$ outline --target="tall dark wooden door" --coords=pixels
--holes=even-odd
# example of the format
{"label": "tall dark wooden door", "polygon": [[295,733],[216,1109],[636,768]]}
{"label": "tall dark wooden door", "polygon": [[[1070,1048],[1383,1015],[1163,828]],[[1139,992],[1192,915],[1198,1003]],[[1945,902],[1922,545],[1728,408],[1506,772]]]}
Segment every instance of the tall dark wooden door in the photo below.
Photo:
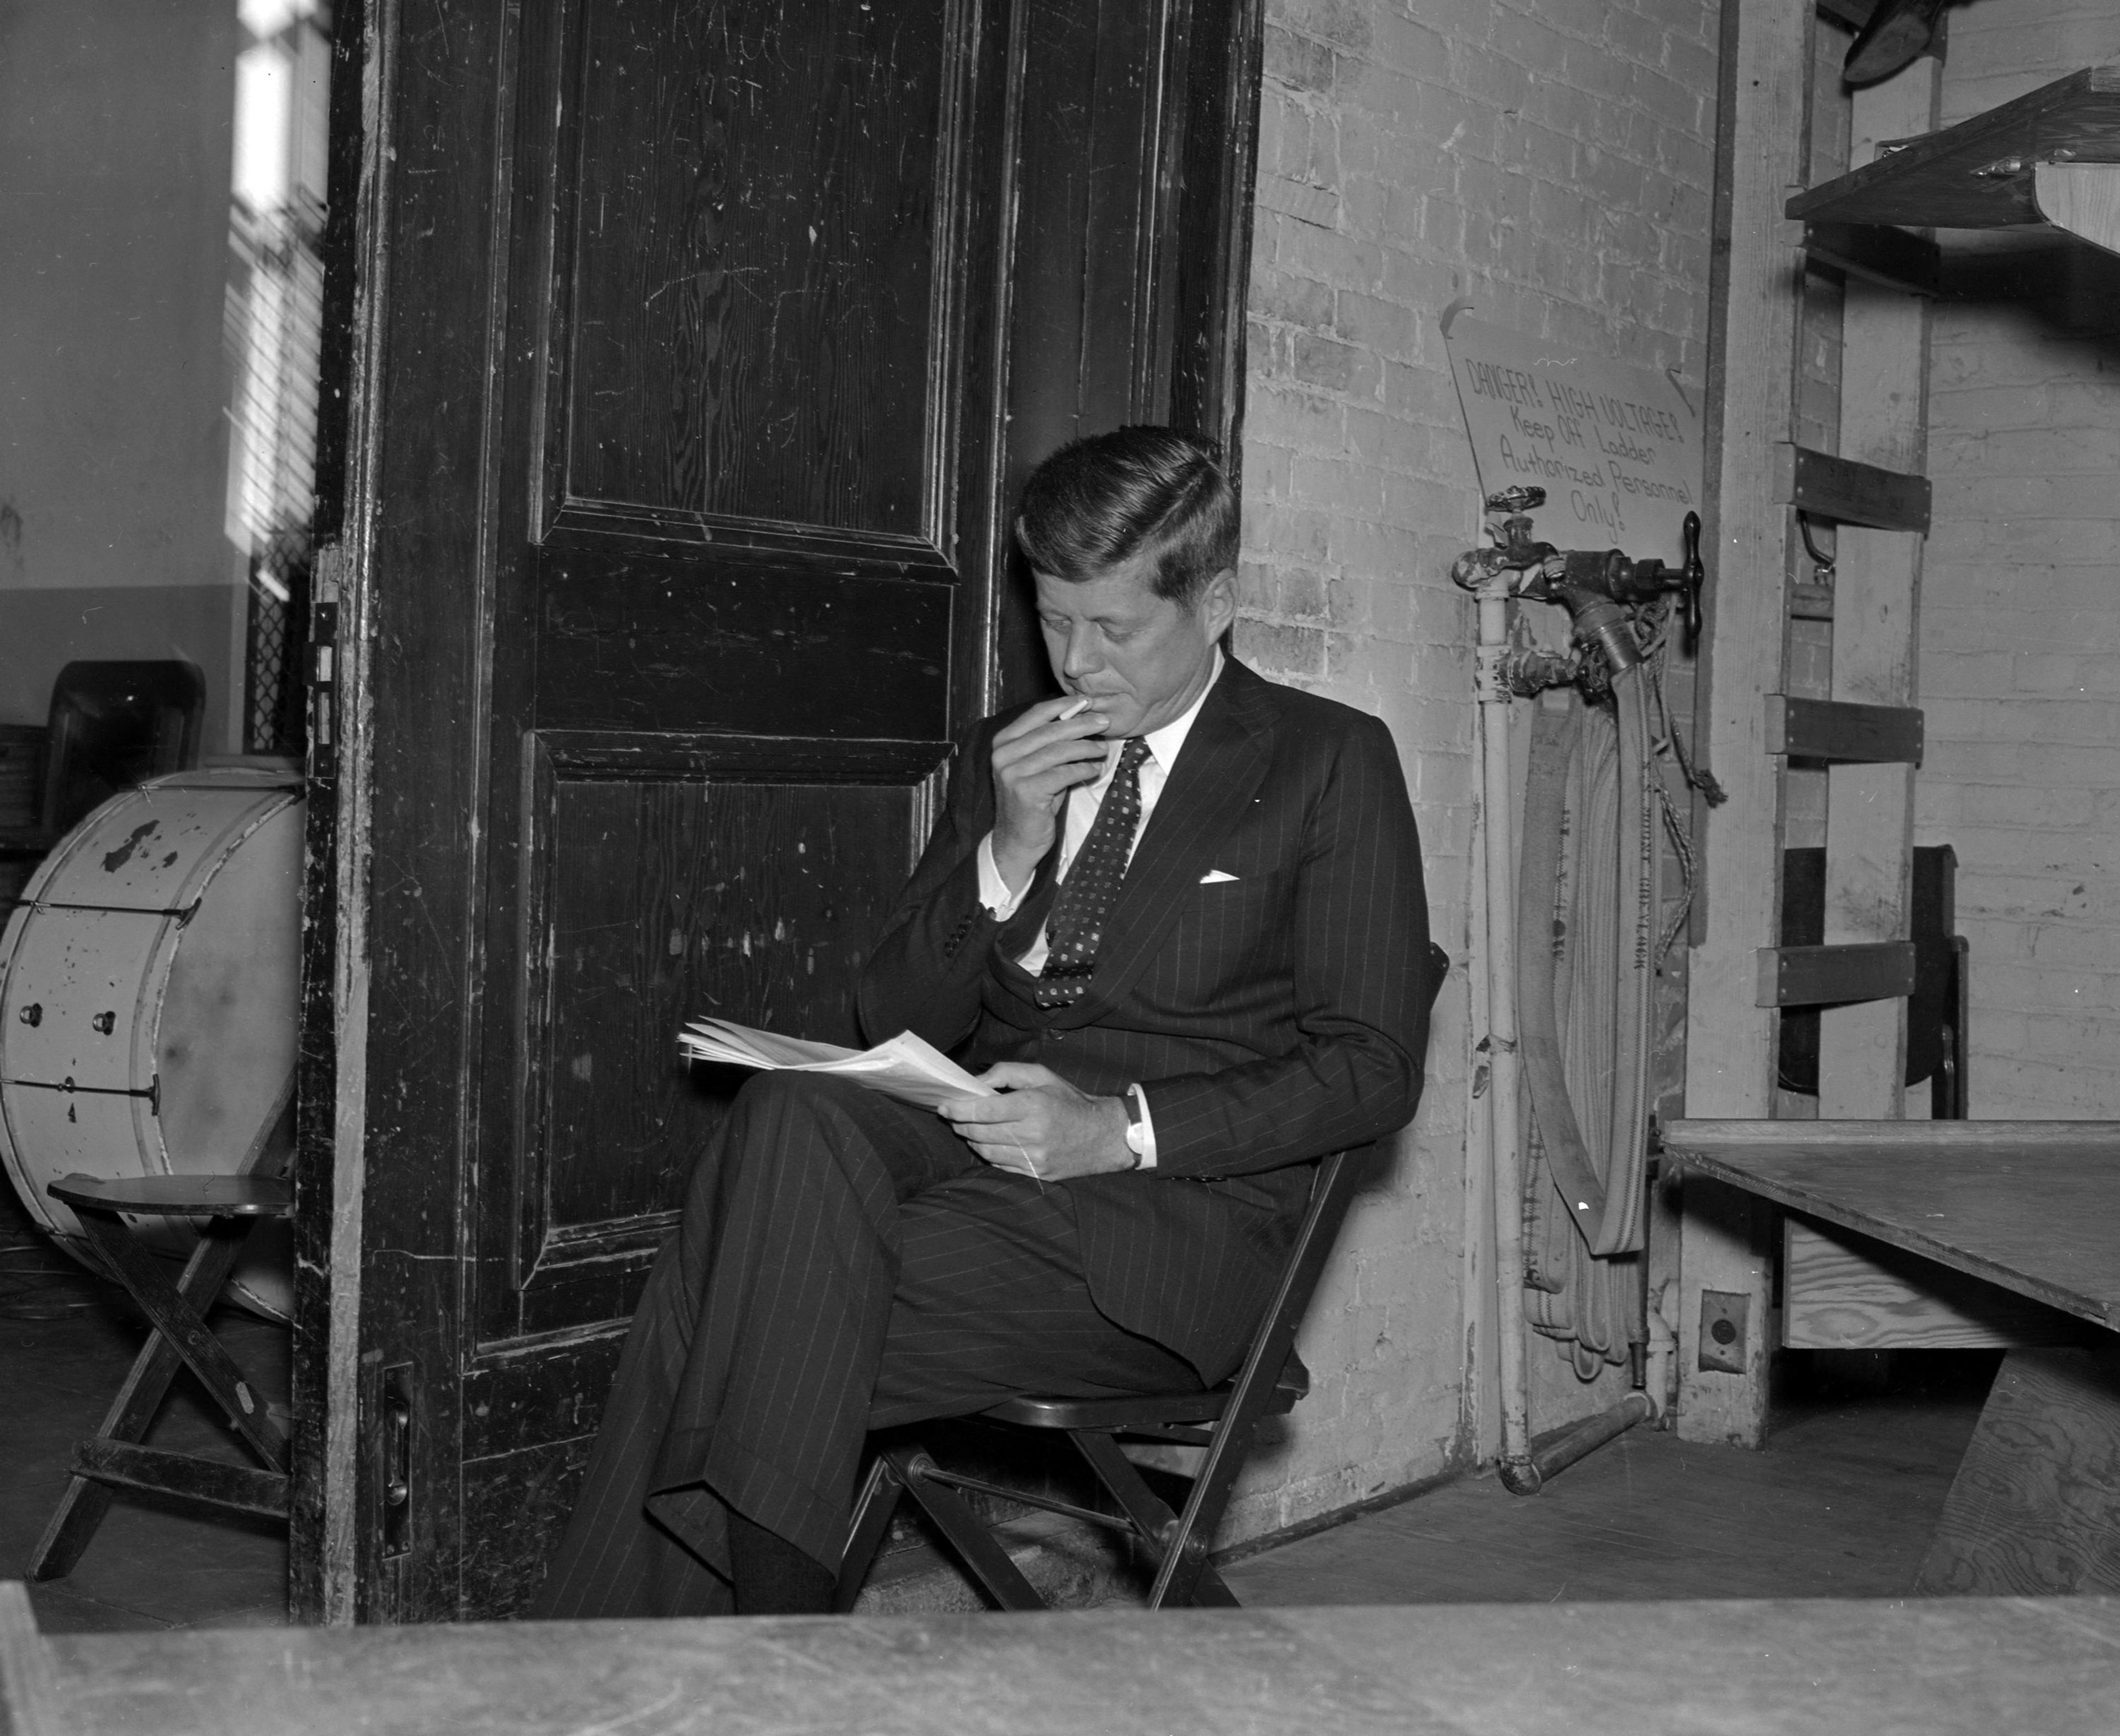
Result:
{"label": "tall dark wooden door", "polygon": [[[529,1594],[573,1497],[630,1310],[696,1148],[737,1082],[681,1068],[675,1032],[702,1011],[825,1039],[850,1039],[853,976],[925,835],[951,738],[996,697],[1006,583],[1004,489],[1038,454],[1011,442],[1008,356],[1024,168],[1083,147],[1025,118],[1034,43],[1025,0],[450,0],[365,19],[358,291],[343,534],[319,570],[335,702],[319,711],[312,942],[298,1275],[296,1605],[312,1617],[414,1619],[508,1613]],[[1192,209],[1214,258],[1243,244],[1227,187],[1183,187],[1188,6],[1129,12],[1154,21],[1153,126],[1113,110],[1104,133],[1132,128],[1137,226]],[[1179,274],[1136,272],[1110,347],[1167,356],[1124,370],[1131,397],[1088,392],[1077,422],[1170,413]],[[1244,86],[1219,7],[1216,70],[1197,100],[1226,108]]]}

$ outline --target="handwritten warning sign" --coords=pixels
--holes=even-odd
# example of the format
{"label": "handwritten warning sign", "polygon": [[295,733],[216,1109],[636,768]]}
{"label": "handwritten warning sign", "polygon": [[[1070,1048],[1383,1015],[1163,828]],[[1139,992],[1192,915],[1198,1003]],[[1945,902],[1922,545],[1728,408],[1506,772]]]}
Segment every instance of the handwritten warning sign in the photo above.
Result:
{"label": "handwritten warning sign", "polygon": [[1696,398],[1661,374],[1606,359],[1572,355],[1545,342],[1460,314],[1444,334],[1483,493],[1491,494],[1519,485],[1544,487],[1547,503],[1533,512],[1535,536],[1563,547],[1617,547],[1637,559],[1653,556],[1676,564],[1683,556],[1681,525],[1687,512],[1699,510],[1702,482],[1702,434]]}

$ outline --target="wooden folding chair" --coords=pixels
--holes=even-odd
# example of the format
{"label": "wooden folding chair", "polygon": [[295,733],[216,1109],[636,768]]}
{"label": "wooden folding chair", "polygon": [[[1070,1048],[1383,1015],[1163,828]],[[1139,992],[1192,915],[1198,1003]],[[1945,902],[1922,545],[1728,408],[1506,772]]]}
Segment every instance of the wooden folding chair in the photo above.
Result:
{"label": "wooden folding chair", "polygon": [[[1295,1333],[1360,1176],[1365,1149],[1328,1157],[1319,1164],[1309,1204],[1272,1302],[1236,1376],[1212,1390],[1094,1400],[1025,1395],[979,1413],[985,1421],[1065,1433],[1121,1510],[1109,1514],[945,1470],[918,1445],[887,1446],[876,1457],[857,1504],[834,1607],[852,1609],[901,1494],[911,1494],[995,1605],[1004,1609],[1038,1610],[1046,1604],[958,1492],[987,1494],[1132,1534],[1159,1563],[1148,1605],[1237,1605],[1238,1600],[1206,1561],[1209,1544],[1259,1419],[1288,1412],[1308,1389],[1308,1375],[1292,1352]],[[1182,1512],[1175,1514],[1152,1490],[1117,1443],[1121,1436],[1203,1446],[1207,1451]]]}
{"label": "wooden folding chair", "polygon": [[[1238,1600],[1207,1561],[1208,1550],[1259,1420],[1289,1411],[1308,1390],[1309,1375],[1293,1351],[1295,1335],[1373,1147],[1361,1147],[1320,1161],[1310,1198],[1274,1296],[1235,1377],[1211,1390],[1090,1400],[1042,1396],[1019,1397],[979,1413],[986,1422],[1064,1433],[1120,1510],[1109,1514],[946,1470],[918,1444],[887,1446],[875,1459],[856,1506],[834,1604],[841,1612],[853,1608],[901,1495],[911,1495],[990,1599],[1002,1609],[1035,1610],[1047,1606],[961,1495],[977,1492],[1127,1534],[1157,1562],[1148,1607],[1193,1604],[1236,1607]],[[1119,1437],[1152,1439],[1203,1447],[1206,1451],[1182,1511],[1173,1513],[1121,1450]],[[1431,946],[1430,998],[1448,970],[1448,958]]]}
{"label": "wooden folding chair", "polygon": [[[71,1572],[106,1515],[115,1490],[172,1496],[211,1508],[284,1520],[287,1515],[287,1429],[204,1319],[258,1222],[292,1215],[292,1187],[274,1161],[270,1168],[234,1174],[191,1174],[108,1180],[72,1175],[49,1184],[48,1193],[70,1207],[109,1274],[121,1282],[149,1322],[151,1332],[95,1434],[76,1444],[68,1486],[30,1558],[30,1577],[40,1581]],[[144,1445],[180,1363],[190,1369],[261,1463],[261,1469]],[[204,1219],[198,1243],[174,1282],[167,1264],[136,1240],[125,1214]],[[288,1127],[292,1079],[243,1161],[247,1171]]]}

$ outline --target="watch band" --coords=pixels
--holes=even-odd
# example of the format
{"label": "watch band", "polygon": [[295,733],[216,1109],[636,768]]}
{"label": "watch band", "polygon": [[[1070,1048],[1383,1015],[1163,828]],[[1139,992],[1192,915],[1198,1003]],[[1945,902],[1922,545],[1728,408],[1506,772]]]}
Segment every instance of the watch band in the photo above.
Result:
{"label": "watch band", "polygon": [[1121,1098],[1127,1116],[1126,1143],[1133,1158],[1132,1168],[1140,1169],[1146,1153],[1143,1110],[1137,1084],[1129,1084]]}

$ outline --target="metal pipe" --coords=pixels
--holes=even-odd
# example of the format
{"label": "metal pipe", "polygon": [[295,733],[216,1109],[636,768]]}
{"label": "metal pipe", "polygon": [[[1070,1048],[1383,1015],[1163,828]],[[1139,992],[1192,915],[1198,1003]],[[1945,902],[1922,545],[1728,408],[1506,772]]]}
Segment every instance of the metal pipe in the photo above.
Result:
{"label": "metal pipe", "polygon": [[[1673,1386],[1677,1348],[1676,1337],[1662,1311],[1662,1299],[1667,1289],[1662,1287],[1654,1296],[1646,1298],[1645,1319],[1648,1336],[1644,1386],[1654,1417],[1663,1417],[1669,1410]],[[1646,1266],[1646,1250],[1642,1258]]]}
{"label": "metal pipe", "polygon": [[1580,1421],[1540,1447],[1532,1455],[1532,1464],[1541,1483],[1653,1415],[1654,1410],[1647,1393],[1634,1390],[1606,1410]]}
{"label": "metal pipe", "polygon": [[1508,646],[1509,577],[1498,573],[1478,589],[1479,636],[1477,685],[1482,730],[1489,1008],[1490,1118],[1496,1255],[1499,1364],[1503,1433],[1500,1480],[1513,1493],[1534,1493],[1542,1478],[1531,1455],[1523,1297],[1523,1198],[1516,996],[1513,808],[1509,746],[1512,697],[1499,675],[1499,663]]}

